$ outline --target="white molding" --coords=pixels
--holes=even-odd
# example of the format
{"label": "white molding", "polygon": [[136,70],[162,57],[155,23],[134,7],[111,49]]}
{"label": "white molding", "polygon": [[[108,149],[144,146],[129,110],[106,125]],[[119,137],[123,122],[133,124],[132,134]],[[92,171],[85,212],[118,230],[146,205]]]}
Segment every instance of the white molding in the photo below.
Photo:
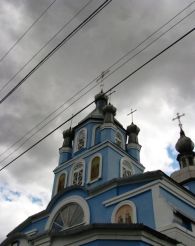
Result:
{"label": "white molding", "polygon": [[76,161],[79,159],[83,158],[83,159],[91,155],[91,154],[95,154],[95,153],[99,152],[106,147],[109,147],[113,149],[117,152],[122,156],[126,155],[127,159],[128,157],[140,171],[144,171],[145,167],[140,163],[138,163],[132,158],[129,155],[126,151],[116,146],[112,142],[108,141],[106,141],[94,146],[87,150],[86,149],[84,153],[81,153],[75,156],[71,159],[65,162],[59,166],[56,167],[53,172],[56,174],[57,173],[64,169],[65,167],[69,167],[70,166]]}
{"label": "white molding", "polygon": [[75,152],[79,151],[78,148],[78,138],[79,134],[83,129],[85,134],[85,139],[84,146],[81,148],[86,148],[88,135],[87,128],[86,127],[82,127],[82,128],[77,131],[79,132],[77,132],[75,137],[74,140],[74,144],[73,153],[77,153]]}
{"label": "white molding", "polygon": [[[102,177],[102,157],[101,153],[97,153],[93,155],[90,159],[88,165],[88,172],[87,183],[91,184],[92,183],[96,182],[98,180]],[[91,172],[91,168],[92,160],[96,157],[100,157],[100,161],[99,172],[99,176],[95,179],[91,181],[90,178],[91,174],[90,176]]]}
{"label": "white molding", "polygon": [[85,163],[84,159],[79,159],[73,163],[72,164],[71,171],[70,169],[69,176],[69,183],[68,181],[69,186],[73,185],[73,173],[75,165],[80,164],[78,163],[82,163],[83,167],[83,172],[82,185],[83,187],[85,180]]}
{"label": "white molding", "polygon": [[126,161],[128,162],[129,162],[129,163],[131,167],[132,175],[135,174],[135,171],[132,164],[135,164],[131,162],[133,161],[129,158],[125,156],[126,157],[122,157],[120,161],[120,176],[122,179],[123,175],[122,171],[123,161],[127,160]]}
{"label": "white molding", "polygon": [[[122,143],[121,142],[121,147],[124,151],[125,149],[125,141],[124,136],[118,128],[117,129],[115,133],[115,145],[116,143],[116,138],[117,140],[116,135],[119,134],[120,134]],[[119,145],[119,147],[120,147],[120,146]]]}
{"label": "white molding", "polygon": [[111,219],[111,223],[116,223],[115,220],[115,216],[119,208],[124,205],[128,205],[132,207],[133,212],[132,217],[132,223],[137,223],[137,219],[136,208],[135,204],[131,201],[129,200],[125,200],[121,202],[116,205],[112,213]]}
{"label": "white molding", "polygon": [[160,181],[156,180],[150,183],[135,189],[131,191],[126,192],[122,194],[111,198],[103,202],[103,205],[107,207],[108,206],[110,206],[116,203],[120,202],[136,195],[144,192],[148,190],[151,190],[153,185],[157,184]]}
{"label": "white molding", "polygon": [[[160,187],[166,189],[167,191],[175,196],[186,203],[195,208],[195,200],[194,196],[189,194],[187,188],[186,191],[167,180],[165,181],[166,180],[161,180],[160,183]],[[185,187],[184,188],[185,190]]]}
{"label": "white molding", "polygon": [[185,191],[182,192],[176,188],[175,189],[174,184],[167,184],[167,178],[165,182],[165,180],[156,180],[149,183],[133,190],[131,191],[126,192],[122,194],[111,198],[103,202],[103,203],[105,206],[109,206],[116,203],[129,198],[136,195],[144,192],[148,190],[151,190],[154,185],[158,184],[159,188],[163,188],[169,192],[173,194],[172,195],[177,197],[185,203],[189,204],[190,206],[195,207],[195,199],[190,196],[190,194],[185,194]]}
{"label": "white molding", "polygon": [[84,214],[84,224],[89,224],[90,222],[90,212],[89,207],[87,203],[84,198],[80,197],[81,196],[73,195],[75,196],[71,196],[59,202],[50,214],[49,218],[45,226],[45,230],[49,230],[50,229],[55,218],[59,210],[66,205],[73,202],[79,204],[83,210]]}

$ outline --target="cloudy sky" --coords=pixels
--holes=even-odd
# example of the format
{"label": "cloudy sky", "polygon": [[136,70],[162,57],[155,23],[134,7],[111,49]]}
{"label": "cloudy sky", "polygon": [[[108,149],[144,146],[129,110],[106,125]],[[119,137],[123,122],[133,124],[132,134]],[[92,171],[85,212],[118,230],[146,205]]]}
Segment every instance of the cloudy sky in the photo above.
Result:
{"label": "cloudy sky", "polygon": [[[133,71],[158,52],[194,27],[195,13],[195,3],[191,5],[181,14],[153,36],[115,65],[118,59],[133,49],[140,43],[192,2],[192,0],[113,0],[107,7],[67,42],[20,87],[0,105],[0,166],[3,166],[47,133],[64,121],[74,113],[93,100],[95,94],[99,92],[100,88],[95,81],[80,94],[76,93],[92,81],[104,70],[111,66],[110,75],[104,82],[104,91],[109,88]],[[174,147],[179,135],[178,123],[171,120],[178,112],[187,114],[182,119],[183,126],[187,136],[195,140],[195,130],[193,126],[195,121],[194,107],[195,77],[194,69],[195,61],[195,50],[194,46],[195,32],[190,35],[135,74],[118,87],[110,100],[117,108],[117,118],[125,127],[131,123],[131,118],[127,115],[132,108],[137,110],[133,120],[140,128],[139,141],[142,146],[141,155],[141,161],[147,170],[161,169],[168,174],[179,168],[175,159],[177,154]],[[53,4],[8,54],[7,52],[49,5],[54,0],[0,0],[0,99],[4,96],[53,48],[103,2],[103,0],[56,0]],[[58,164],[58,149],[63,144],[62,131],[71,125],[68,123],[0,173],[0,241],[5,237],[7,233],[29,216],[45,208],[49,202],[53,181],[53,170]],[[70,22],[28,65],[24,65],[68,22]],[[161,35],[159,39],[112,74],[118,67]],[[26,140],[37,130],[63,110],[63,113],[27,141]],[[93,105],[73,120],[73,126],[95,107]],[[46,118],[48,119],[31,132],[30,130]],[[60,107],[59,110],[48,118],[46,117]],[[183,18],[186,18],[171,29],[169,29]],[[10,148],[16,142],[22,137],[22,141]],[[65,109],[80,97],[82,97],[70,107]],[[169,30],[166,34],[160,35]]]}

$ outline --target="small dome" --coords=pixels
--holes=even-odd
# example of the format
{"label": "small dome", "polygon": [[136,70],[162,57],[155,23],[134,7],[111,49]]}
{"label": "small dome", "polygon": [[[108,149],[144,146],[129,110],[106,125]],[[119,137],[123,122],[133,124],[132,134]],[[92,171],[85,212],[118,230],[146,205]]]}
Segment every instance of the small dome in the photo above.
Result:
{"label": "small dome", "polygon": [[64,131],[63,132],[63,138],[71,137],[73,133],[72,134],[72,129],[70,128]]}
{"label": "small dome", "polygon": [[127,133],[129,134],[133,133],[137,135],[138,135],[138,134],[140,130],[140,128],[132,122],[130,126],[127,127]]}
{"label": "small dome", "polygon": [[182,129],[180,132],[180,137],[177,142],[175,148],[176,146],[176,150],[181,154],[191,153],[192,152],[194,148],[194,144],[192,140],[188,137],[186,137],[184,132]]}
{"label": "small dome", "polygon": [[108,96],[104,93],[103,92],[102,90],[101,92],[95,95],[95,101],[97,104],[97,101],[102,101],[102,100],[106,102],[106,104],[108,100]]}
{"label": "small dome", "polygon": [[110,104],[106,105],[103,109],[103,112],[104,114],[109,113],[113,114],[115,117],[116,113],[116,109],[113,105],[109,103]]}

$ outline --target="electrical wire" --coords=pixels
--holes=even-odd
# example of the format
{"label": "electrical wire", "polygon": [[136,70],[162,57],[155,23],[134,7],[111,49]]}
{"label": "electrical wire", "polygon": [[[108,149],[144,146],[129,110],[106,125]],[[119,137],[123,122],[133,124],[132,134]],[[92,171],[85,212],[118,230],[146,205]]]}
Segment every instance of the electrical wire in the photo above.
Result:
{"label": "electrical wire", "polygon": [[[58,111],[63,106],[74,98],[95,81],[96,81],[98,77],[89,82],[85,87],[84,87],[67,100],[56,109],[47,116],[40,122],[37,124],[31,129],[22,137],[15,142],[10,146],[3,152],[0,155],[1,156],[22,140],[25,139],[26,140],[22,143],[14,150],[8,155],[0,161],[0,163],[1,163],[7,159],[14,153],[18,150],[29,140],[36,134],[65,111],[76,102],[79,100],[76,100],[73,102],[67,107],[61,111],[56,115],[40,128],[33,133],[26,139],[26,136],[47,120],[52,115]],[[189,14],[185,16],[180,20],[164,32],[138,52],[134,55],[130,57],[127,61],[124,62],[114,70],[106,76],[105,77],[104,79],[106,79],[121,68],[123,66],[150,46],[164,35],[173,28],[180,23],[194,12],[195,10],[194,10],[189,13]],[[165,26],[165,24],[163,24],[163,25],[150,35],[143,41],[134,48],[126,53],[123,57],[123,58],[127,56],[126,54],[130,54],[130,51],[133,51],[138,47],[145,41],[150,37],[152,37],[152,35],[156,34],[157,30],[159,31],[159,30]],[[96,87],[96,86],[89,89],[86,94],[85,92],[81,97],[80,95],[79,99],[81,98],[89,92]],[[114,62],[108,69],[109,71],[115,64],[116,66],[117,62]],[[122,60],[122,57],[117,60],[118,62]],[[183,12],[183,10],[178,13],[175,17],[179,15],[178,14]],[[170,21],[166,22],[167,24],[171,22]],[[174,17],[170,19],[172,20],[175,18]]]}
{"label": "electrical wire", "polygon": [[32,28],[46,13],[49,9],[57,0],[54,0],[41,14],[26,30],[14,43],[7,51],[0,59],[0,64],[4,59],[14,48],[26,35]]}
{"label": "electrical wire", "polygon": [[58,36],[72,21],[94,0],[89,0],[77,13],[61,27],[47,42],[32,56],[18,71],[4,84],[0,90],[0,94],[16,77],[17,77],[17,75],[25,69],[35,57],[37,57],[39,53],[43,50]]}
{"label": "electrical wire", "polygon": [[[121,80],[118,82],[113,86],[103,93],[106,94],[110,92],[115,88],[119,86],[119,85],[123,83],[129,78],[144,67],[172,47],[182,40],[190,34],[195,30],[195,28],[192,28],[192,29],[183,35],[175,41],[159,52],[154,56],[148,60],[136,69]],[[94,100],[88,104],[80,110],[78,111],[67,120],[62,123],[57,127],[51,131],[32,145],[27,149],[12,160],[1,168],[0,171],[1,171],[11,164],[26,153],[37,145],[53,133],[65,124],[71,120],[90,106],[96,101]]]}
{"label": "electrical wire", "polygon": [[70,33],[55,47],[34,67],[27,75],[6,94],[0,101],[0,104],[2,104],[10,95],[26,81],[28,77],[29,77],[42,65],[62,46],[71,38],[83,27],[92,19],[103,9],[113,0],[106,0],[81,23]]}

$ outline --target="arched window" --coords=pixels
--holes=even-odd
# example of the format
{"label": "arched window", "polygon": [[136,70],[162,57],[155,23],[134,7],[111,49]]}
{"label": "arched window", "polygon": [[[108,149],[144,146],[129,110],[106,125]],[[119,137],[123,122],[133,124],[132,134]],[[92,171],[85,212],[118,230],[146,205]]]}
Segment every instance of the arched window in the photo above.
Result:
{"label": "arched window", "polygon": [[84,212],[81,206],[75,202],[72,202],[67,204],[61,209],[60,209],[54,219],[51,230],[53,231],[51,232],[58,232],[72,227],[77,226],[84,223]]}
{"label": "arched window", "polygon": [[87,132],[86,128],[82,128],[77,134],[76,141],[75,151],[81,150],[81,149],[86,147],[87,133]]}
{"label": "arched window", "polygon": [[122,159],[121,164],[121,177],[125,177],[123,178],[131,176],[133,173],[132,167],[130,162],[128,160],[124,159]]}
{"label": "arched window", "polygon": [[115,217],[115,223],[123,223],[128,224],[132,223],[132,210],[131,206],[127,205],[124,205],[120,207],[117,211]]}
{"label": "arched window", "polygon": [[118,131],[116,132],[115,141],[116,145],[120,146],[119,147],[123,148],[123,138],[122,134]]}
{"label": "arched window", "polygon": [[112,222],[114,223],[118,223],[123,224],[121,223],[127,224],[136,223],[136,208],[134,204],[130,201],[124,201],[120,203],[115,207],[115,208],[112,215]]}
{"label": "arched window", "polygon": [[72,184],[75,185],[83,185],[84,175],[84,165],[82,161],[78,163],[77,163],[73,166],[72,175]]}
{"label": "arched window", "polygon": [[89,171],[90,171],[89,174],[89,182],[92,182],[98,179],[98,177],[99,179],[101,175],[101,171],[102,165],[101,156],[99,155],[94,157],[93,157],[91,161]]}
{"label": "arched window", "polygon": [[66,174],[64,173],[62,174],[61,174],[58,180],[58,184],[57,193],[62,191],[65,187],[66,178]]}

